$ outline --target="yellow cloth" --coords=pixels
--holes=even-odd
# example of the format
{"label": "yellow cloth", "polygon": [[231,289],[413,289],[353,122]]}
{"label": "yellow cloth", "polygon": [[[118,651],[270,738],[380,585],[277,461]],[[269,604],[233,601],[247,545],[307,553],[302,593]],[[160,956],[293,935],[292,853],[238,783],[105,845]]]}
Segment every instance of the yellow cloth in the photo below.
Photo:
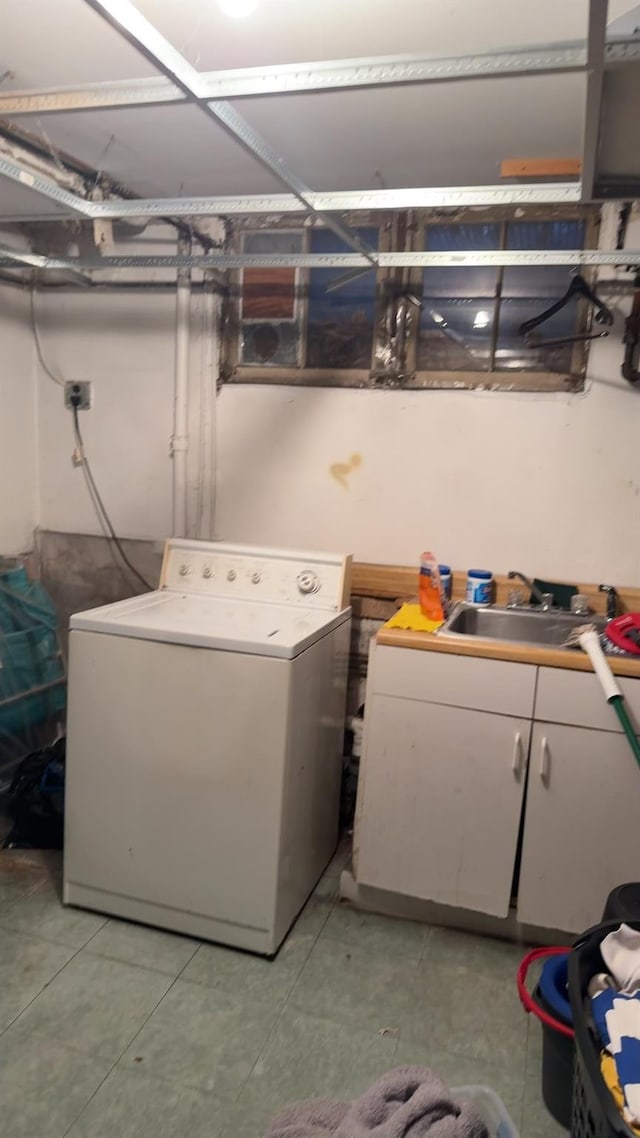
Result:
{"label": "yellow cloth", "polygon": [[[615,1104],[619,1112],[624,1120],[624,1097],[619,1081],[616,1064],[614,1058],[606,1051],[602,1051],[600,1059],[601,1073],[604,1080],[613,1098]],[[640,1127],[633,1126],[625,1120],[626,1123],[635,1134],[640,1136]]]}
{"label": "yellow cloth", "polygon": [[439,628],[444,622],[441,620],[430,620],[423,615],[419,604],[415,603],[405,603],[399,610],[384,626],[386,628],[396,628],[406,630],[410,630],[432,632]]}

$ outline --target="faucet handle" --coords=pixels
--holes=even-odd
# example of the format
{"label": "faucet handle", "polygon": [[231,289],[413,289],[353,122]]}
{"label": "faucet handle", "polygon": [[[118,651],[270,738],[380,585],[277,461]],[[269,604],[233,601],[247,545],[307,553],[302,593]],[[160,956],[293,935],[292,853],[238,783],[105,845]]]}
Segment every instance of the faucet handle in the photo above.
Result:
{"label": "faucet handle", "polygon": [[615,587],[605,584],[600,584],[598,588],[600,592],[606,593],[607,597],[607,611],[606,615],[608,620],[615,619],[617,608],[618,595]]}

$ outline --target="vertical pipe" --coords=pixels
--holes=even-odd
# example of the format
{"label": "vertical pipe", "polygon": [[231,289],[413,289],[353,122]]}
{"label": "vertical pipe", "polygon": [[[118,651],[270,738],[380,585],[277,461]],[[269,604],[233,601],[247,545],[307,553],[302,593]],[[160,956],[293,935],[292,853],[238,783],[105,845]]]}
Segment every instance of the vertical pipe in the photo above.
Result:
{"label": "vertical pipe", "polygon": [[[171,452],[173,459],[173,536],[186,537],[187,505],[188,396],[190,331],[191,274],[189,268],[180,268],[177,273],[176,306],[174,406],[173,431],[171,442]],[[181,236],[178,242],[178,254],[189,255],[191,251],[190,238]]]}

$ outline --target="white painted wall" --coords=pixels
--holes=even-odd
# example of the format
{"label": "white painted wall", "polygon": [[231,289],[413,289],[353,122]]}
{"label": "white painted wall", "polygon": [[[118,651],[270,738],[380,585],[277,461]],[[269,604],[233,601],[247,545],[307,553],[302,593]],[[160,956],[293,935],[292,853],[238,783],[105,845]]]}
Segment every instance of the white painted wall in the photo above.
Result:
{"label": "white painted wall", "polygon": [[[456,567],[484,566],[500,572],[514,567],[543,576],[631,584],[640,581],[640,465],[638,442],[640,395],[620,378],[622,321],[629,302],[619,302],[616,335],[593,345],[586,391],[581,395],[474,392],[417,392],[226,386],[217,401],[217,537],[282,545],[350,550],[360,559],[412,565],[425,546]],[[44,345],[51,363],[68,377],[95,381],[95,409],[81,419],[94,471],[117,530],[124,536],[161,539],[171,530],[171,464],[168,443],[172,428],[174,304],[173,295],[73,293],[38,296]],[[50,530],[100,532],[79,471],[71,466],[71,421],[56,385],[39,376],[41,524]],[[197,388],[203,364],[200,301],[194,303],[193,381]],[[197,402],[192,409],[191,505],[197,500],[200,463],[196,441],[199,416]],[[329,469],[357,452],[363,460],[342,486]],[[629,247],[640,248],[640,222],[629,233]],[[208,491],[212,481],[205,468],[204,485]]]}
{"label": "white painted wall", "polygon": [[[94,476],[119,536],[159,539],[171,531],[172,491],[169,441],[172,431],[173,399],[175,299],[173,293],[88,292],[76,289],[57,293],[38,291],[36,303],[42,348],[47,364],[59,377],[92,381],[94,408],[80,415],[80,424]],[[93,534],[102,532],[90,499],[81,469],[72,463],[74,444],[71,413],[65,408],[62,390],[38,368],[40,487],[40,524],[46,529]]]}
{"label": "white painted wall", "polygon": [[12,556],[31,549],[36,518],[36,409],[32,341],[29,325],[28,295],[14,288],[0,286],[0,556]]}

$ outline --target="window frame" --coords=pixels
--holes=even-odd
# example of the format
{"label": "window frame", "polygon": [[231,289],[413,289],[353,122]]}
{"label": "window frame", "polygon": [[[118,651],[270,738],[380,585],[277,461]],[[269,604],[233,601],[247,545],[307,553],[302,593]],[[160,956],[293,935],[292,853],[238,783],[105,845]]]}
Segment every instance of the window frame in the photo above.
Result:
{"label": "window frame", "polygon": [[[420,310],[407,304],[406,369],[401,379],[385,374],[383,366],[377,364],[388,341],[387,308],[383,301],[386,288],[394,283],[422,296],[423,268],[378,269],[370,368],[352,369],[262,366],[240,364],[242,269],[230,272],[230,294],[224,305],[221,344],[221,375],[223,383],[358,388],[390,390],[479,390],[537,392],[561,391],[572,392],[583,391],[588,359],[589,341],[573,344],[571,371],[427,370],[417,368]],[[508,222],[527,221],[582,220],[585,225],[584,247],[596,248],[601,210],[592,206],[514,206],[357,213],[344,218],[352,228],[376,226],[379,231],[379,251],[403,248],[408,251],[425,249],[425,228],[439,224],[500,223],[504,242]],[[263,224],[250,218],[233,225],[228,242],[229,252],[240,251],[245,232],[285,230],[307,234],[302,247],[309,250],[311,222],[295,215],[264,218]],[[307,344],[309,268],[295,270],[301,326],[300,359],[305,360]],[[590,324],[588,303],[579,300],[576,335],[587,334]],[[499,269],[495,301],[498,307],[504,267]],[[499,320],[494,321],[493,351],[499,331]]]}

